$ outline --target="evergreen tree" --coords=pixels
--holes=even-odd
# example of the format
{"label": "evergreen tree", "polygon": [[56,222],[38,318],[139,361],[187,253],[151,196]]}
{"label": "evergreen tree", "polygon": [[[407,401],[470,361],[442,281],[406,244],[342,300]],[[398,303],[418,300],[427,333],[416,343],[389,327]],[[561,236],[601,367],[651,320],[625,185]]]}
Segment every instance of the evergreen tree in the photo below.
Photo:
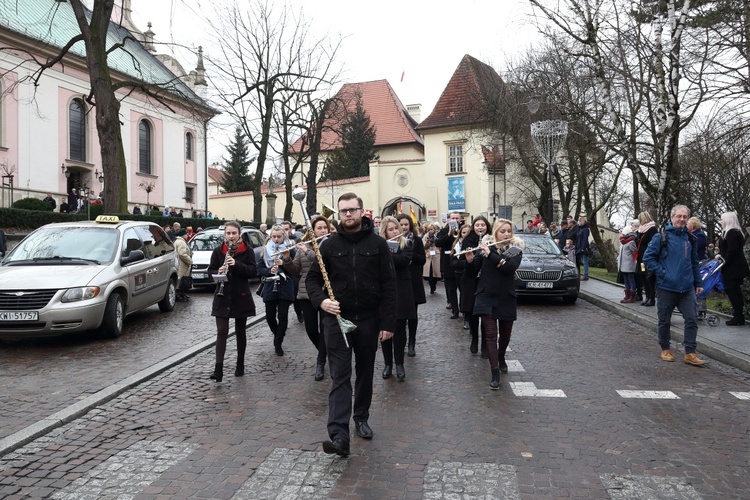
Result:
{"label": "evergreen tree", "polygon": [[342,147],[333,151],[327,158],[325,171],[323,175],[324,180],[335,180],[366,176],[369,176],[369,163],[378,159],[378,155],[374,148],[376,137],[376,130],[362,104],[361,99],[358,95],[354,112],[347,115],[339,133],[342,143]]}
{"label": "evergreen tree", "polygon": [[232,143],[227,148],[229,155],[229,159],[224,161],[224,179],[218,183],[223,191],[228,193],[235,192],[250,191],[252,188],[252,177],[249,173],[249,168],[255,159],[249,159],[248,143],[242,131],[241,127],[238,126]]}

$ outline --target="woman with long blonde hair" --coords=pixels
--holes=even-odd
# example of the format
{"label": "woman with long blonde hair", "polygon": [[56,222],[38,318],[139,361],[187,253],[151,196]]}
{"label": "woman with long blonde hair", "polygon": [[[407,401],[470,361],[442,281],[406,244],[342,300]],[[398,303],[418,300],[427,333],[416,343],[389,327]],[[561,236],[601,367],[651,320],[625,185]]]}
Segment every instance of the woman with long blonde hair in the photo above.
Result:
{"label": "woman with long blonde hair", "polygon": [[382,375],[384,379],[390,378],[392,374],[394,361],[396,366],[396,376],[399,381],[405,380],[404,358],[407,339],[406,326],[409,319],[416,318],[416,306],[414,301],[409,268],[413,252],[413,246],[404,236],[400,225],[397,219],[391,216],[387,216],[382,219],[380,230],[380,235],[387,240],[391,251],[391,255],[397,279],[397,291],[398,305],[396,313],[396,326],[393,338],[381,341],[385,367]]}
{"label": "woman with long blonde hair", "polygon": [[522,250],[525,246],[523,240],[514,236],[514,227],[512,222],[506,219],[497,219],[493,225],[491,233],[481,240],[476,257],[472,252],[465,254],[467,261],[480,269],[475,298],[473,314],[480,317],[486,344],[486,350],[491,370],[490,388],[496,390],[500,388],[499,376],[500,372],[507,373],[507,364],[505,360],[505,354],[510,341],[513,324],[517,317],[515,288],[514,283],[515,272],[521,264],[522,251],[513,255],[509,250],[512,245]]}
{"label": "woman with long blonde hair", "polygon": [[745,324],[744,310],[744,301],[741,286],[745,278],[750,274],[750,270],[743,251],[745,240],[736,212],[725,212],[721,217],[722,234],[719,243],[720,255],[724,258],[725,262],[721,269],[724,281],[724,288],[732,306],[733,316],[731,320],[726,321],[727,326],[740,326]]}

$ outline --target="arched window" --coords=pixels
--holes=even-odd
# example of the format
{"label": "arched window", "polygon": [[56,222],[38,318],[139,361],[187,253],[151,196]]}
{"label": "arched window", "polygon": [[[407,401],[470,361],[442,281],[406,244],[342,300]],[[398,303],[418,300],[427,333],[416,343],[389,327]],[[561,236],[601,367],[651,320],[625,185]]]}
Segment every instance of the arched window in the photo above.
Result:
{"label": "arched window", "polygon": [[145,120],[141,120],[139,124],[139,173],[152,174],[152,128],[149,122]]}
{"label": "arched window", "polygon": [[185,156],[186,160],[193,160],[193,135],[191,132],[187,132],[185,136]]}
{"label": "arched window", "polygon": [[69,159],[84,162],[86,161],[86,116],[84,102],[80,99],[74,99],[70,102],[69,109]]}

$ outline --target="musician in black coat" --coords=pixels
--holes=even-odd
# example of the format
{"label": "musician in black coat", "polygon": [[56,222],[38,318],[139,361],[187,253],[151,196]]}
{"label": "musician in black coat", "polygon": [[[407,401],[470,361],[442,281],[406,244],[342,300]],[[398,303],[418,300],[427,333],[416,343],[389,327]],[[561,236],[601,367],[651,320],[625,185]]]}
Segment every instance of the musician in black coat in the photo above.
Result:
{"label": "musician in black coat", "polygon": [[229,328],[229,318],[235,318],[235,337],[237,341],[237,361],[235,376],[244,376],[244,359],[246,348],[246,326],[247,318],[256,314],[254,303],[248,280],[257,275],[254,251],[240,236],[240,225],[235,221],[228,221],[225,225],[225,242],[213,251],[208,269],[209,275],[226,275],[228,280],[222,288],[221,283],[217,285],[213,301],[211,315],[216,317],[217,331],[216,358],[215,370],[210,378],[218,382],[223,380],[223,364]]}
{"label": "musician in black coat", "polygon": [[408,319],[416,319],[416,306],[414,302],[410,270],[410,265],[413,253],[413,245],[403,236],[400,224],[394,216],[387,216],[382,219],[380,231],[380,235],[388,241],[397,280],[397,293],[396,326],[393,338],[381,340],[381,344],[385,367],[382,375],[384,379],[391,378],[394,360],[396,367],[396,376],[399,381],[405,380],[404,356],[407,338],[406,327]]}
{"label": "musician in black coat", "polygon": [[459,309],[457,289],[458,285],[454,271],[451,265],[451,252],[452,246],[459,232],[461,223],[461,214],[458,212],[454,212],[449,215],[448,223],[436,234],[435,246],[439,248],[441,253],[440,260],[440,266],[448,303],[452,312],[451,319],[455,319],[459,317]]}
{"label": "musician in black coat", "polygon": [[[522,258],[523,240],[513,237],[513,223],[506,219],[498,219],[494,224],[492,234],[481,242],[476,257],[471,253],[466,253],[467,261],[471,262],[481,270],[478,280],[474,305],[474,314],[481,317],[483,333],[486,339],[486,348],[492,375],[490,388],[494,390],[499,389],[499,372],[507,373],[507,365],[505,361],[505,353],[510,342],[512,328],[517,316],[516,307],[516,294],[514,282],[515,272],[520,265]],[[490,245],[497,242],[501,242],[491,247]]]}
{"label": "musician in black coat", "polygon": [[[476,354],[479,346],[481,350],[482,357],[486,357],[484,333],[482,330],[482,335],[481,342],[479,342],[479,317],[473,312],[474,308],[474,300],[477,284],[477,275],[480,267],[467,260],[468,253],[459,256],[459,260],[466,261],[460,281],[461,305],[461,312],[463,312],[468,320],[471,340],[470,352]],[[472,230],[466,238],[462,241],[461,250],[465,250],[478,247],[483,236],[489,231],[491,226],[488,220],[482,216],[477,216],[472,223]]]}
{"label": "musician in black coat", "polygon": [[422,276],[423,268],[426,263],[426,253],[422,239],[417,233],[411,218],[405,214],[400,214],[397,219],[406,238],[412,243],[413,247],[411,262],[409,268],[411,277],[413,298],[415,305],[415,317],[407,320],[408,335],[407,348],[407,355],[413,358],[416,354],[415,350],[416,334],[418,323],[418,305],[426,303],[426,295],[424,287],[424,281]]}

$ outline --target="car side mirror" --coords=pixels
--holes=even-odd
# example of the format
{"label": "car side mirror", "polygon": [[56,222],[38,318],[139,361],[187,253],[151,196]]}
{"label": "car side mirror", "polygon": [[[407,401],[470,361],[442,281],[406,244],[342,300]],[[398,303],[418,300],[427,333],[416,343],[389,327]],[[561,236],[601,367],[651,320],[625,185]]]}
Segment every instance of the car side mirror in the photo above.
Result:
{"label": "car side mirror", "polygon": [[140,261],[145,259],[145,253],[141,250],[131,250],[127,256],[121,258],[120,262],[122,266],[135,262]]}

